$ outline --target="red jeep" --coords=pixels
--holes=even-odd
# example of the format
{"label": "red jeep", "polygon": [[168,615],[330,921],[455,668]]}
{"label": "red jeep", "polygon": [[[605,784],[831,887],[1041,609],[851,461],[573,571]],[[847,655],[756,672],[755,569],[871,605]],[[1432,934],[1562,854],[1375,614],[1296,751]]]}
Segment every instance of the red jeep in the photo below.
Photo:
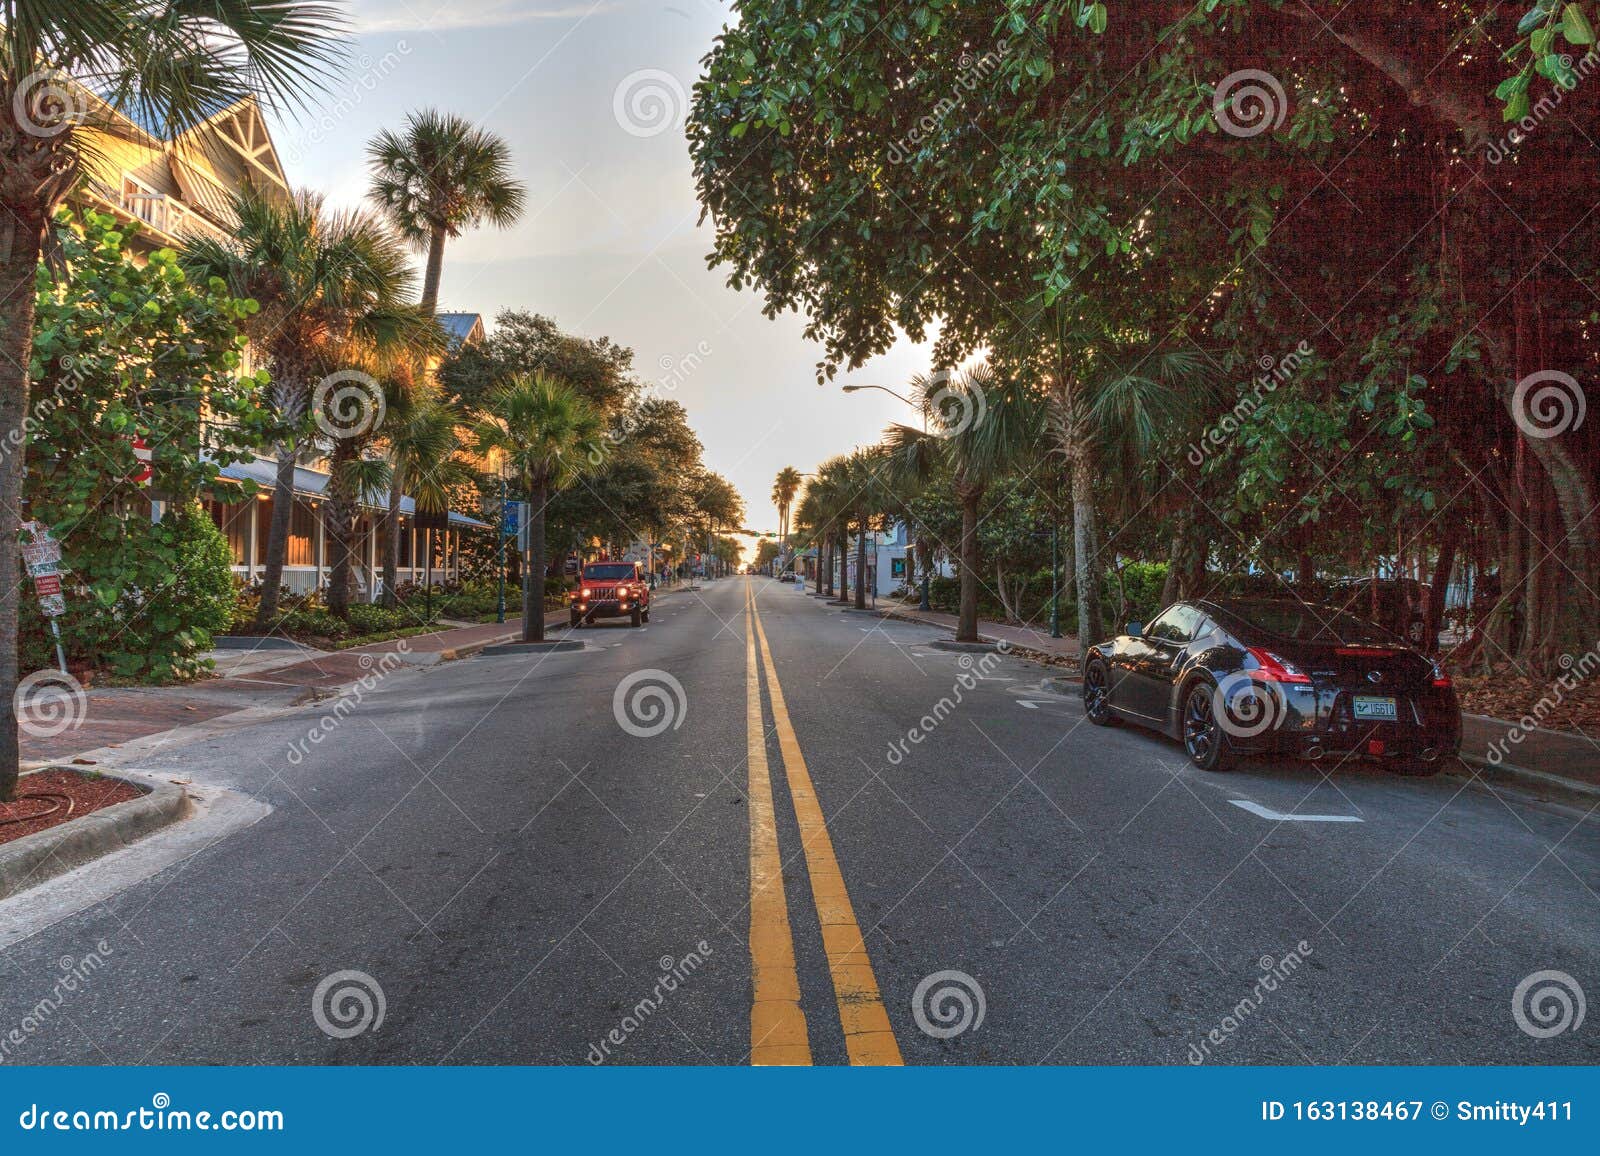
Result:
{"label": "red jeep", "polygon": [[650,592],[639,563],[622,561],[597,561],[584,564],[579,571],[579,589],[571,595],[570,620],[573,629],[599,618],[628,616],[634,628],[649,620]]}

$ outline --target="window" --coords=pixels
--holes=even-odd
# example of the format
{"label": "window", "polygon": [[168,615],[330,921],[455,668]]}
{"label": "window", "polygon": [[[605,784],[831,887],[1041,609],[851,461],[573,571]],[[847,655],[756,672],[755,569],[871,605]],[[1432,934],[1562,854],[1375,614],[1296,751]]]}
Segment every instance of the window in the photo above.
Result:
{"label": "window", "polygon": [[225,536],[229,546],[233,565],[240,566],[244,565],[249,523],[252,507],[248,502],[229,504],[213,500],[207,503],[212,517]]}
{"label": "window", "polygon": [[1205,620],[1204,615],[1194,607],[1180,603],[1167,610],[1145,631],[1145,635],[1152,640],[1178,645],[1186,645],[1193,640],[1200,631]]}

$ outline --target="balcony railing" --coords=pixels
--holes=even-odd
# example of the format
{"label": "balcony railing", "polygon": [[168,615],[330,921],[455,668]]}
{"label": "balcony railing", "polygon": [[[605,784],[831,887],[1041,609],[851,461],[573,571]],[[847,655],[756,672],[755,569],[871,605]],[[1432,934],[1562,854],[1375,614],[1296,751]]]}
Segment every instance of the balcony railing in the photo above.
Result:
{"label": "balcony railing", "polygon": [[197,234],[225,240],[228,234],[177,200],[164,194],[123,192],[120,198],[121,206],[126,212],[169,236],[181,237],[187,234]]}

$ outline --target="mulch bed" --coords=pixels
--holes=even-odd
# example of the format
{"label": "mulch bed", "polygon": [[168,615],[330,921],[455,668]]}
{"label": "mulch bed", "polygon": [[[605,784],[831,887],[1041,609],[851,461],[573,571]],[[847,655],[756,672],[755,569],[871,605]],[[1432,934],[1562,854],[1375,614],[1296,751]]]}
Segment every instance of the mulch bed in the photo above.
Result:
{"label": "mulch bed", "polygon": [[106,807],[138,797],[145,792],[123,780],[70,770],[53,768],[22,776],[19,784],[17,798],[9,803],[0,803],[0,844],[48,829]]}
{"label": "mulch bed", "polygon": [[[1485,715],[1513,722],[1534,713],[1536,705],[1543,699],[1549,712],[1542,723],[1543,728],[1553,730],[1580,730],[1590,735],[1600,735],[1600,678],[1590,677],[1569,691],[1554,682],[1523,677],[1505,668],[1490,675],[1456,676],[1454,680],[1462,709],[1469,713]],[[1567,680],[1572,682],[1578,676],[1575,671]]]}

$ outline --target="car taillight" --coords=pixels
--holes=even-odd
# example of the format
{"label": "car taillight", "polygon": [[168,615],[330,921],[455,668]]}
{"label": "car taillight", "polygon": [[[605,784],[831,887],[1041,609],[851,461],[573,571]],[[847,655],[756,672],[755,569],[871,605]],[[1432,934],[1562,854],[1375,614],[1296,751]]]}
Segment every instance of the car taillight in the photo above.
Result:
{"label": "car taillight", "polygon": [[1432,665],[1432,684],[1435,688],[1444,689],[1452,688],[1453,684],[1451,677],[1444,670],[1438,662],[1434,661]]}
{"label": "car taillight", "polygon": [[1259,663],[1259,674],[1265,679],[1281,683],[1302,684],[1309,684],[1312,680],[1295,665],[1272,652],[1263,648],[1249,647],[1249,652]]}

